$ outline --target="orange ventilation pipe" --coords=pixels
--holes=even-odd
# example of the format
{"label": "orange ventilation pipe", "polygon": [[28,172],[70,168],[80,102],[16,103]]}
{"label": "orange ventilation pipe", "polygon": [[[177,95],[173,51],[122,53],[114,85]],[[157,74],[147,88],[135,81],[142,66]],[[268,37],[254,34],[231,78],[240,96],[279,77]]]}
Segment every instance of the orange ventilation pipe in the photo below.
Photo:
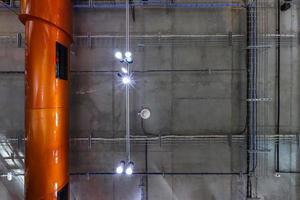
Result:
{"label": "orange ventilation pipe", "polygon": [[25,196],[26,200],[44,200],[69,199],[69,181],[68,150],[69,144],[68,140],[69,112],[69,49],[72,40],[71,36],[72,28],[72,4],[71,0],[21,0],[21,13],[19,17],[22,22],[25,26],[26,41],[25,50],[25,107],[26,140],[25,151]]}

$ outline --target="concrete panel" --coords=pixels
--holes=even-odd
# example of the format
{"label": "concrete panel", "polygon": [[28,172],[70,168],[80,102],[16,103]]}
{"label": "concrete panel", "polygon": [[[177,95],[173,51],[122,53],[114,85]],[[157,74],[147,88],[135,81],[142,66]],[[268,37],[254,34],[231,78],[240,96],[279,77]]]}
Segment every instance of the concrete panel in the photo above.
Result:
{"label": "concrete panel", "polygon": [[205,199],[210,200],[218,199],[230,200],[231,198],[230,187],[230,175],[229,177],[225,176],[225,177],[220,176],[192,177],[177,176],[173,178],[173,189],[174,195],[173,193],[174,198],[172,198],[177,200],[186,199]]}
{"label": "concrete panel", "polygon": [[23,71],[24,69],[25,57],[23,48],[18,48],[10,46],[9,48],[4,48],[6,47],[1,48],[1,43],[0,45],[0,61],[1,59],[0,67],[0,71]]}
{"label": "concrete panel", "polygon": [[0,127],[1,133],[5,136],[13,137],[17,135],[21,134],[24,129],[24,81],[23,77],[18,74],[0,74],[0,94],[2,94],[0,101]]}
{"label": "concrete panel", "polygon": [[[175,48],[173,57],[174,61],[174,69],[180,70],[180,69],[184,70],[205,69],[226,69],[231,68],[232,59],[232,55],[230,50],[228,50],[228,46],[224,47],[220,46],[216,47],[206,47],[199,49],[199,47],[195,47],[191,46],[193,47],[183,47]],[[218,58],[222,58],[223,59],[218,59]]]}
{"label": "concrete panel", "polygon": [[[209,99],[201,98],[195,99],[179,99],[175,101],[174,106],[174,125],[173,130],[176,131],[188,134],[189,133],[197,133],[206,134],[213,133],[230,132],[230,123],[231,117],[230,108],[231,104],[229,99],[207,98]],[[181,123],[175,123],[179,121]]]}
{"label": "concrete panel", "polygon": [[[109,74],[105,75],[96,75],[82,74],[80,75],[73,75],[72,80],[71,113],[71,131],[79,132],[77,136],[82,135],[82,131],[90,131],[91,133],[99,130],[104,131],[112,131],[112,85],[112,75]],[[111,133],[107,134],[110,135]],[[104,136],[104,134],[101,135]]]}

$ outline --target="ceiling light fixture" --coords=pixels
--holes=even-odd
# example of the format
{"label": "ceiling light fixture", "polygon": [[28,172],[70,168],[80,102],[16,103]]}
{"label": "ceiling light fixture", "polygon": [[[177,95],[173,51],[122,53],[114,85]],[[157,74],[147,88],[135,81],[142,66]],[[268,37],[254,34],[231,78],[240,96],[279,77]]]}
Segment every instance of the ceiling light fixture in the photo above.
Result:
{"label": "ceiling light fixture", "polygon": [[130,51],[126,51],[128,52],[125,52],[125,57],[127,58],[131,58],[132,57],[132,53]]}
{"label": "ceiling light fixture", "polygon": [[122,67],[121,70],[124,74],[128,74],[128,70],[124,67]]}
{"label": "ceiling light fixture", "polygon": [[124,170],[125,165],[125,161],[121,161],[117,167],[116,169],[116,173],[118,174],[122,174]]}
{"label": "ceiling light fixture", "polygon": [[128,76],[124,76],[122,79],[123,84],[127,85],[131,83],[132,82],[130,77]]}
{"label": "ceiling light fixture", "polygon": [[115,58],[119,59],[117,60],[122,60],[123,58],[123,57],[122,53],[118,51],[118,52],[115,53]]}
{"label": "ceiling light fixture", "polygon": [[129,162],[126,168],[126,172],[125,170],[126,175],[132,175],[133,174],[134,164],[133,162]]}

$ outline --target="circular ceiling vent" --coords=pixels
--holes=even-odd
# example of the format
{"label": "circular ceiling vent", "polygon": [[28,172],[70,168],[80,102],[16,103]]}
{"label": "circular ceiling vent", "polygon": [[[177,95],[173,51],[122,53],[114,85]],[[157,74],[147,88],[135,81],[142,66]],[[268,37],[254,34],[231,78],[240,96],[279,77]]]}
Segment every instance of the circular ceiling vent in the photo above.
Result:
{"label": "circular ceiling vent", "polygon": [[151,113],[149,109],[148,108],[144,108],[137,114],[143,119],[149,119],[151,115]]}

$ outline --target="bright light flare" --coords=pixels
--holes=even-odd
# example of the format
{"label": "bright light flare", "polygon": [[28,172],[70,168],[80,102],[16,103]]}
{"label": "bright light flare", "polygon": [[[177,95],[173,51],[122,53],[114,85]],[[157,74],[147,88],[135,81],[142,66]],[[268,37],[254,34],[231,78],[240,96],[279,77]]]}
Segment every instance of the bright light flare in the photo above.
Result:
{"label": "bright light flare", "polygon": [[122,174],[124,170],[125,162],[123,161],[122,160],[118,166],[117,165],[116,172],[118,174]]}
{"label": "bright light flare", "polygon": [[127,59],[126,57],[126,61],[130,64],[134,62],[133,61],[132,57],[128,57]]}
{"label": "bright light flare", "polygon": [[132,80],[131,79],[129,76],[124,76],[122,79],[122,83],[126,85],[130,84]]}
{"label": "bright light flare", "polygon": [[7,177],[8,182],[9,181],[12,181],[13,175],[11,172],[8,172],[6,177]]}
{"label": "bright light flare", "polygon": [[132,175],[133,171],[133,169],[131,168],[127,168],[126,171],[127,176],[128,175]]}
{"label": "bright light flare", "polygon": [[130,162],[127,166],[126,170],[125,171],[126,175],[132,175],[133,174],[133,170],[134,166],[133,162]]}
{"label": "bright light flare", "polygon": [[122,53],[118,51],[118,52],[115,53],[115,58],[119,59],[117,60],[122,60],[123,58],[123,57]]}
{"label": "bright light flare", "polygon": [[124,74],[128,74],[128,70],[124,67],[121,68],[121,69]]}
{"label": "bright light flare", "polygon": [[[124,86],[127,86],[134,87],[135,83],[135,82],[134,78],[133,73],[132,74],[129,70],[128,73],[123,73],[123,71],[122,71],[121,71],[117,73],[118,81],[119,84],[118,85],[126,87]],[[122,68],[120,69],[122,70]]]}
{"label": "bright light flare", "polygon": [[132,57],[132,53],[130,51],[126,51],[128,52],[125,52],[125,56],[127,59]]}
{"label": "bright light flare", "polygon": [[116,169],[116,173],[118,174],[122,174],[124,169],[123,168],[122,166],[118,166]]}

